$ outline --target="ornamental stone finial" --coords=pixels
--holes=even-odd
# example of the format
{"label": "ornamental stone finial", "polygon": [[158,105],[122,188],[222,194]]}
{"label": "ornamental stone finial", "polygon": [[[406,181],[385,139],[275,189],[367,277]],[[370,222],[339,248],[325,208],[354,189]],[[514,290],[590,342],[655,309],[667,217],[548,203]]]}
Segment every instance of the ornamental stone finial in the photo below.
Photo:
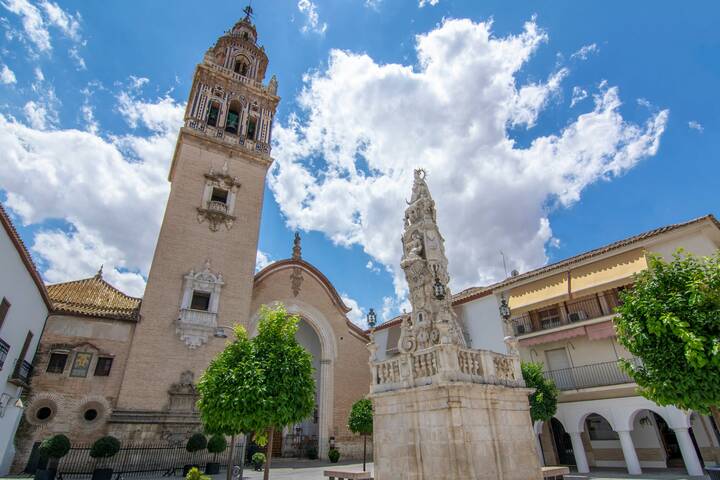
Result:
{"label": "ornamental stone finial", "polygon": [[298,260],[302,258],[301,255],[301,238],[299,232],[296,232],[294,237],[292,253],[292,259],[294,260]]}
{"label": "ornamental stone finial", "polygon": [[400,264],[405,273],[409,288],[409,299],[412,306],[412,311],[408,318],[403,320],[398,348],[402,353],[430,347],[437,344],[453,344],[465,346],[465,340],[457,323],[456,316],[451,306],[452,296],[449,289],[448,263],[444,248],[444,241],[436,222],[436,209],[426,181],[426,172],[422,169],[415,169],[411,198],[405,212],[405,228],[402,236],[403,256]]}

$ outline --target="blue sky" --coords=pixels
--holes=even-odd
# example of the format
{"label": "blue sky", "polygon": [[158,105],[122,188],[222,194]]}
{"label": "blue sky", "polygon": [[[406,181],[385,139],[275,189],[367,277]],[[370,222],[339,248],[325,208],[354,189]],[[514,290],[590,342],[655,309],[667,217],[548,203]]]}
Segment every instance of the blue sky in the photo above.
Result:
{"label": "blue sky", "polygon": [[[303,229],[303,256],[323,271],[354,308],[357,321],[370,306],[390,316],[403,307],[403,281],[398,269],[403,198],[408,195],[412,168],[425,167],[438,207],[456,290],[497,280],[503,276],[501,250],[512,268],[527,270],[654,227],[712,213],[718,214],[720,101],[715,93],[720,79],[720,35],[714,25],[720,8],[714,1],[684,6],[674,2],[540,2],[379,0],[267,0],[254,3],[256,29],[270,59],[268,75],[277,74],[282,99],[276,120],[274,156],[277,160],[266,189],[259,249],[270,261],[289,257],[294,229]],[[220,34],[242,16],[243,3],[220,1],[199,9],[196,2],[0,0],[0,167],[0,196],[50,283],[91,275],[104,262],[108,279],[133,294],[141,293],[167,193],[167,167],[195,65]]]}

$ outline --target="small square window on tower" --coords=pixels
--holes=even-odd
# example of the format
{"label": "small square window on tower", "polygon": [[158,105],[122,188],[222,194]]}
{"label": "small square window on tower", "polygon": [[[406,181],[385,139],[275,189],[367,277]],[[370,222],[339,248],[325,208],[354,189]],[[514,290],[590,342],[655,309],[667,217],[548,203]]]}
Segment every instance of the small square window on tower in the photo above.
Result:
{"label": "small square window on tower", "polygon": [[193,291],[193,293],[190,308],[194,310],[208,311],[210,306],[210,302],[211,294],[208,292],[197,291]]}
{"label": "small square window on tower", "polygon": [[228,191],[224,189],[216,187],[213,187],[211,197],[211,202],[219,202],[227,205],[228,197]]}

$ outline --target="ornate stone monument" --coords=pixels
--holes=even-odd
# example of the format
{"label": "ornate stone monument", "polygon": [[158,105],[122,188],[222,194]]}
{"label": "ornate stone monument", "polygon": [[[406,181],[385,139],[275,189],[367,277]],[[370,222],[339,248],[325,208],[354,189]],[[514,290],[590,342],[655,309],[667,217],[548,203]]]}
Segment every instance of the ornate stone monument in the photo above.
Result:
{"label": "ornate stone monument", "polygon": [[374,406],[374,466],[376,480],[466,480],[471,479],[538,480],[542,477],[535,446],[527,395],[531,392],[524,385],[513,337],[506,339],[509,354],[468,348],[452,308],[444,241],[437,226],[435,205],[428,188],[423,170],[416,170],[411,198],[406,211],[401,265],[408,281],[412,313],[402,323],[397,356],[381,361],[376,360],[377,347],[372,339],[370,344],[372,377],[371,396]]}

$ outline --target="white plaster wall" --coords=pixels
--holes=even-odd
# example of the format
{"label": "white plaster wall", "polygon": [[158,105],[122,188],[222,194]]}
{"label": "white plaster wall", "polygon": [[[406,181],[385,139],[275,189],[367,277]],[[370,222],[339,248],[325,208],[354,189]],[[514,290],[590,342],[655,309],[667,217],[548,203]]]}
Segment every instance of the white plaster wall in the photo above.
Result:
{"label": "white plaster wall", "polygon": [[682,248],[686,251],[695,255],[702,256],[712,255],[720,246],[713,241],[709,235],[709,231],[700,230],[691,234],[683,235],[683,236],[655,243],[649,246],[649,251],[662,255],[666,260],[670,260],[677,249]]}
{"label": "white plaster wall", "polygon": [[488,350],[502,353],[506,353],[506,346],[504,340],[503,323],[499,313],[499,307],[498,298],[494,295],[488,295],[478,299],[456,306],[455,310],[461,325],[463,325],[468,335],[470,342],[469,346],[475,349]]}
{"label": "white plaster wall", "polygon": [[13,370],[24,343],[28,330],[33,331],[33,340],[28,350],[25,360],[31,362],[43,329],[48,312],[42,297],[25,266],[15,247],[3,228],[0,228],[0,301],[4,296],[12,304],[0,330],[0,337],[10,345],[10,350],[0,373],[0,394],[7,394],[11,398],[0,419],[0,475],[7,474],[14,454],[13,438],[23,410],[15,406],[22,389],[7,382]]}
{"label": "white plaster wall", "polygon": [[[387,347],[388,335],[391,328],[381,330],[374,332],[374,339],[377,347],[376,359],[379,361],[384,361],[387,357],[386,353]],[[399,324],[398,326],[390,327],[393,328],[400,328]]]}

